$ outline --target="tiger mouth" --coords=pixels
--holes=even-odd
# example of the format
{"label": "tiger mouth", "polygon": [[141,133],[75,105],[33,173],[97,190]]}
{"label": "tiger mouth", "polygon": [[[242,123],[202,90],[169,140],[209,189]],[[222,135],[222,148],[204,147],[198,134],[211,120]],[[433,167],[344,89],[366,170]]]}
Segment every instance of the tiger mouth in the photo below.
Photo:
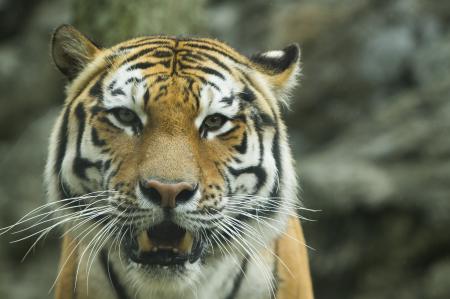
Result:
{"label": "tiger mouth", "polygon": [[188,261],[192,264],[199,259],[203,251],[203,244],[201,240],[188,231],[171,222],[164,222],[146,230],[131,238],[130,242],[126,245],[128,256],[134,263],[145,265],[156,265],[167,266],[182,265]]}

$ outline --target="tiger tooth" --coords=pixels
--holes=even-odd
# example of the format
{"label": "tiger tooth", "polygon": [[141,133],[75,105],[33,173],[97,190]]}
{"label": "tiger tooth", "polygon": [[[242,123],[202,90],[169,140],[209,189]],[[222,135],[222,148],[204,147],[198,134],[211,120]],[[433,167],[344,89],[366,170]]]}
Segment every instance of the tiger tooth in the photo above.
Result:
{"label": "tiger tooth", "polygon": [[183,238],[179,244],[178,247],[179,252],[186,253],[190,253],[192,248],[193,242],[193,237],[191,233],[187,232],[186,232]]}
{"label": "tiger tooth", "polygon": [[155,248],[146,231],[143,231],[143,232],[139,234],[137,239],[139,248],[139,251],[143,252],[147,252]]}

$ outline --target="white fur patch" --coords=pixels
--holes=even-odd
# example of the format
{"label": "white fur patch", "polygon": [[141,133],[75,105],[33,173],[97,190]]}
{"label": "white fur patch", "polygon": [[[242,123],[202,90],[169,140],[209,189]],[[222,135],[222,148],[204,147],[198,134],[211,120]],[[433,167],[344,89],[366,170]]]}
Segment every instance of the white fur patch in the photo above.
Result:
{"label": "white fur patch", "polygon": [[270,51],[262,53],[263,56],[270,58],[280,58],[285,55],[284,51],[280,50],[272,50],[274,51]]}

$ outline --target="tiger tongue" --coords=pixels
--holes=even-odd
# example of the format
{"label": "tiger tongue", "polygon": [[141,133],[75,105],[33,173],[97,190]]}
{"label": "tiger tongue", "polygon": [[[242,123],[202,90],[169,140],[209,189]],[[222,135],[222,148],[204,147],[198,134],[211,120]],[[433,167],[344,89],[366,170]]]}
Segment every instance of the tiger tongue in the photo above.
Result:
{"label": "tiger tongue", "polygon": [[148,252],[152,251],[155,252],[159,250],[171,250],[171,251],[183,254],[189,254],[192,249],[194,241],[192,234],[181,228],[172,223],[163,223],[154,227],[153,227],[147,231],[142,232],[137,239],[139,247],[139,252]]}

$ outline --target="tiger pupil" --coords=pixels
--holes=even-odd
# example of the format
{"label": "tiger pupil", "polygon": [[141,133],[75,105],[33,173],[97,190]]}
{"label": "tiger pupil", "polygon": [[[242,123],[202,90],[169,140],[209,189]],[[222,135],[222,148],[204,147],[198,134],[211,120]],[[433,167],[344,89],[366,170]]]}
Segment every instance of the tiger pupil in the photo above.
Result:
{"label": "tiger pupil", "polygon": [[126,109],[120,109],[119,113],[119,117],[121,121],[128,123],[133,121],[135,117],[134,113]]}
{"label": "tiger pupil", "polygon": [[206,121],[206,125],[211,129],[217,129],[221,126],[223,121],[222,117],[221,117],[217,115],[212,115],[214,116],[209,116]]}

